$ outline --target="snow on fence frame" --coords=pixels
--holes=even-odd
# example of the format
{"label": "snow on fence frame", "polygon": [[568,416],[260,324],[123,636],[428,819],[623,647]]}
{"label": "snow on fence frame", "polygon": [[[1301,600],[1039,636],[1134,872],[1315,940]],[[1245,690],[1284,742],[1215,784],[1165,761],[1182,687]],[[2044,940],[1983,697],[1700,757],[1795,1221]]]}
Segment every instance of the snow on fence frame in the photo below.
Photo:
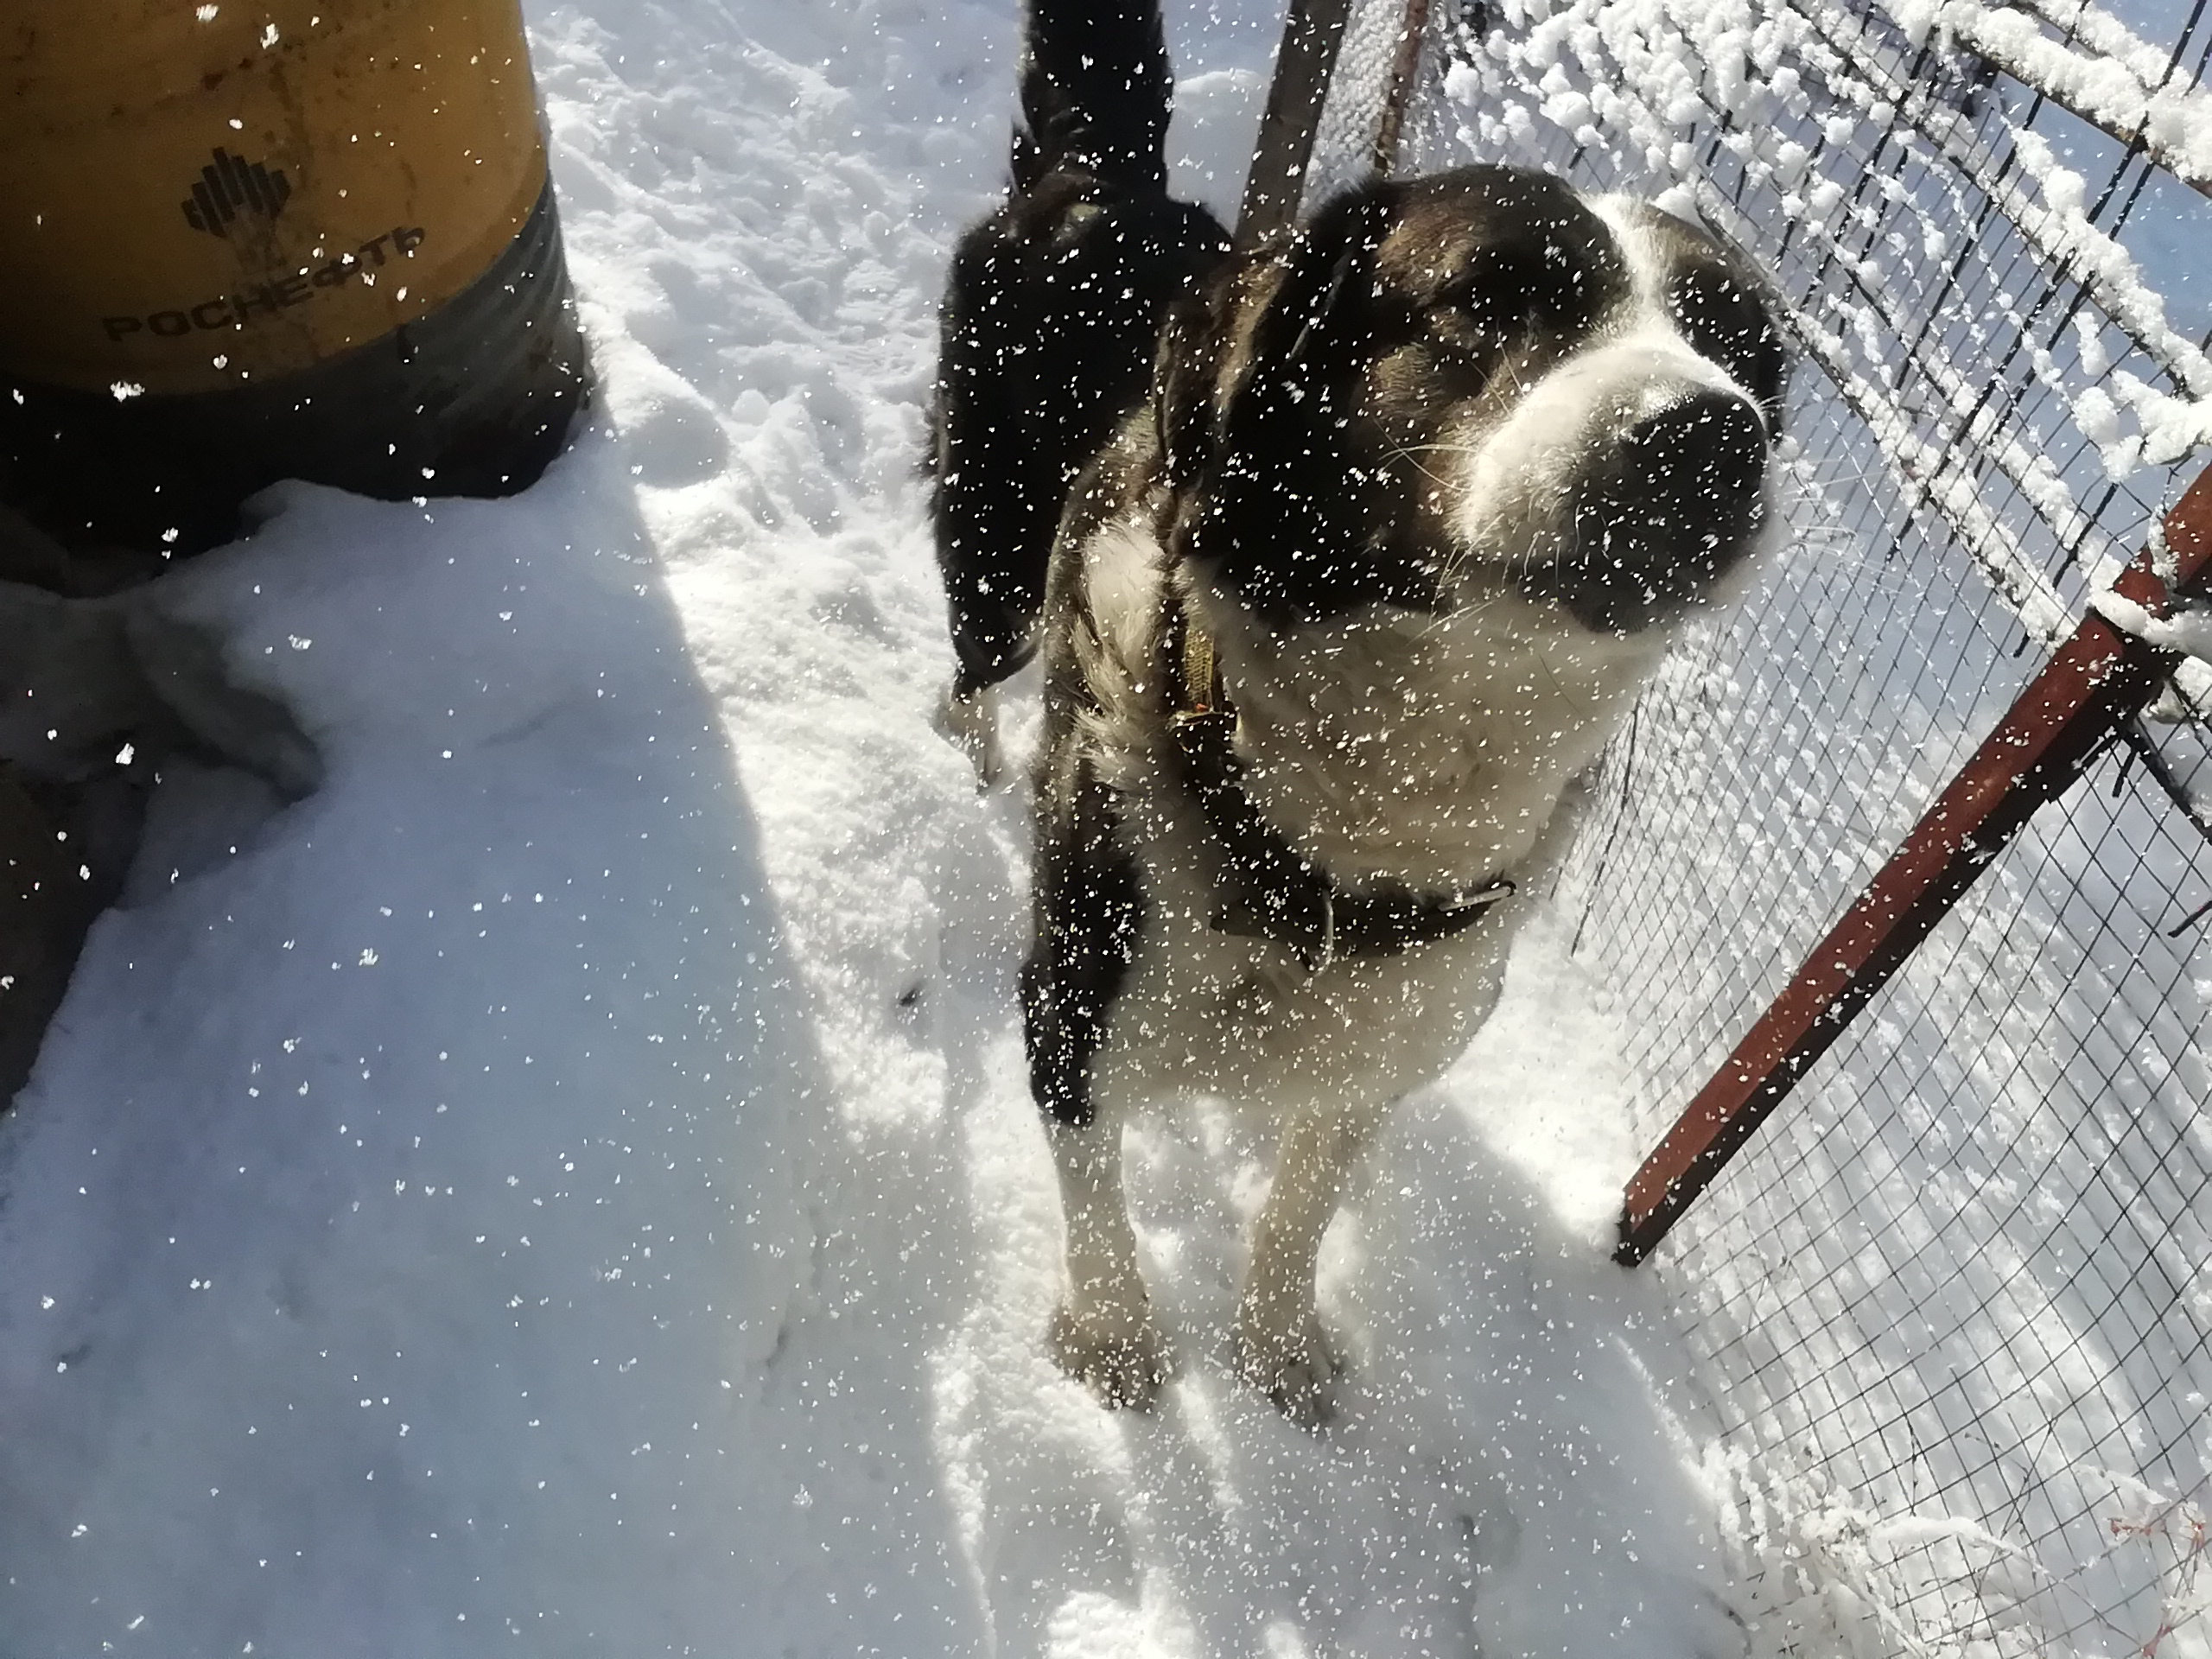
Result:
{"label": "snow on fence frame", "polygon": [[[1789,544],[1744,612],[1706,628],[1671,664],[1605,765],[1595,810],[1559,892],[1621,1016],[1653,1145],[2123,567],[2146,548],[2171,575],[2158,527],[2212,444],[2212,320],[2167,315],[2190,246],[2212,247],[2212,27],[2204,0],[2181,0],[2171,41],[2148,41],[2083,0],[1465,0],[1427,13],[1402,149],[1414,169],[1474,158],[1553,167],[1586,187],[1656,195],[1746,249],[1774,274],[1796,350]],[[1713,1471],[1737,1525],[1752,1653],[2212,1655],[2212,1143],[2211,1101],[2212,672],[2193,662],[2171,673],[2149,717],[2126,716],[2089,748],[2086,778],[2030,822],[1817,1065],[1656,1259],[1723,1433]],[[1306,178],[1308,200],[1372,166],[1406,33],[1406,0],[1351,0]]]}

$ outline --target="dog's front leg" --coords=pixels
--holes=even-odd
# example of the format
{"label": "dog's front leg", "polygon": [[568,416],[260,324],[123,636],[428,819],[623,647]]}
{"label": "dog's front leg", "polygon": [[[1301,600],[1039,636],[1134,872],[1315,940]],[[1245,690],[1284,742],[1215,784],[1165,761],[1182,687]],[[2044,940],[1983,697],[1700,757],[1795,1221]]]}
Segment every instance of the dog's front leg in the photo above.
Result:
{"label": "dog's front leg", "polygon": [[1119,841],[1116,803],[1087,760],[1065,755],[1039,786],[1035,936],[1021,982],[1031,1092],[1043,1116],[1057,1166],[1065,1220],[1068,1292],[1052,1322],[1049,1346],[1060,1365],[1110,1406],[1148,1406],[1166,1376],[1166,1349],[1152,1320],[1122,1183],[1122,1103],[1096,1099],[1092,1073],[1142,926],[1145,906],[1136,866]]}
{"label": "dog's front leg", "polygon": [[1049,1346],[1057,1363],[1110,1407],[1148,1407],[1167,1374],[1167,1351],[1151,1313],[1122,1182],[1121,1118],[1107,1113],[1082,1124],[1047,1123],[1063,1202],[1066,1241],[1067,1292],[1052,1320]]}
{"label": "dog's front leg", "polygon": [[1318,1257],[1323,1236],[1338,1205],[1351,1165],[1383,1111],[1386,1103],[1338,1103],[1308,1106],[1294,1118],[1284,1135],[1273,1185],[1255,1224],[1250,1262],[1239,1306],[1235,1339],[1235,1363],[1239,1376],[1268,1395],[1287,1417],[1306,1427],[1318,1427],[1332,1415],[1330,1386],[1338,1366],[1319,1325],[1315,1303]]}

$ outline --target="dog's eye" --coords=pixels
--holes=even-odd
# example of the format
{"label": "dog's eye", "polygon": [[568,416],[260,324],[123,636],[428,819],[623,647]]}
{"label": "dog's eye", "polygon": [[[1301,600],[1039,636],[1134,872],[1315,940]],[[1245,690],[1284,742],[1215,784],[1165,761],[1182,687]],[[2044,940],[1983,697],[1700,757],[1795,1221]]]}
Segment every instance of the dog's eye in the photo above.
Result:
{"label": "dog's eye", "polygon": [[1469,279],[1455,285],[1442,296],[1445,304],[1463,323],[1471,324],[1478,333],[1502,337],[1519,332],[1531,318],[1531,307],[1524,296],[1516,293],[1501,293],[1492,283]]}
{"label": "dog's eye", "polygon": [[1541,276],[1531,261],[1495,255],[1480,259],[1446,284],[1439,297],[1442,307],[1463,325],[1488,338],[1501,341],[1523,334],[1541,315]]}
{"label": "dog's eye", "polygon": [[1498,243],[1479,249],[1439,296],[1444,305],[1487,334],[1504,339],[1516,338],[1534,328],[1560,327],[1592,308],[1593,276],[1587,249],[1560,234],[1543,234]]}

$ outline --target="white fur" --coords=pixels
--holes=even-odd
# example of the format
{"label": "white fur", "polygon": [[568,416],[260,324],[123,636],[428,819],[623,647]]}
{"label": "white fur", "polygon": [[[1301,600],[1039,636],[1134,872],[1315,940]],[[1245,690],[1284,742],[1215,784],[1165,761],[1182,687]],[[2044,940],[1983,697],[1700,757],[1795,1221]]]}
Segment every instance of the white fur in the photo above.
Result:
{"label": "white fur", "polygon": [[1666,267],[1634,200],[1611,195],[1591,202],[1626,255],[1632,291],[1630,304],[1580,350],[1552,368],[1498,419],[1488,410],[1476,410],[1446,443],[1462,457],[1451,481],[1453,527],[1471,559],[1506,565],[1544,556],[1566,529],[1562,512],[1571,488],[1594,446],[1637,421],[1699,391],[1730,393],[1756,408],[1756,398],[1718,365],[1693,348],[1668,316],[1662,298]]}
{"label": "white fur", "polygon": [[1663,638],[1600,636],[1560,628],[1549,608],[1512,592],[1499,592],[1440,618],[1377,609],[1325,627],[1302,627],[1274,638],[1229,605],[1205,607],[1230,671],[1249,793],[1299,849],[1343,880],[1387,879],[1422,892],[1478,885],[1525,861],[1567,783],[1591,763],[1667,643]]}

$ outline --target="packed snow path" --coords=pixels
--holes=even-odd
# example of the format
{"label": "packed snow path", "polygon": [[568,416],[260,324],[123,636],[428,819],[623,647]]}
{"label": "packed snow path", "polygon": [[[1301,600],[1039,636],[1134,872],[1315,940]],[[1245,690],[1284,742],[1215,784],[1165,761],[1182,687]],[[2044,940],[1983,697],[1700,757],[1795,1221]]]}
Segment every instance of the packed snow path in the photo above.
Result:
{"label": "packed snow path", "polygon": [[[1011,2],[868,0],[842,11],[761,0],[599,0],[533,17],[571,255],[604,383],[593,429],[518,501],[386,505],[285,487],[256,533],[151,591],[162,628],[207,639],[233,679],[286,704],[321,751],[321,787],[289,805],[245,772],[173,768],[126,904],[99,924],[35,1080],[0,1137],[0,1654],[48,1656],[823,1655],[1726,1655],[1744,1648],[1653,1293],[1605,1261],[1611,1194],[1629,1161],[1613,1039],[1554,927],[1532,931],[1503,1010],[1452,1077],[1402,1109],[1324,1255],[1323,1308],[1353,1356],[1338,1425],[1309,1436],[1227,1377],[1224,1332],[1265,1150],[1202,1104],[1147,1122],[1133,1144],[1133,1180],[1150,1270],[1182,1372],[1153,1414],[1109,1414],[1049,1366],[1038,1340],[1056,1289],[1056,1202],[1022,1079],[1013,990],[1024,914],[1020,792],[982,796],[926,718],[948,665],[915,473],[943,260],[999,182],[1015,42]],[[1262,9],[1177,20],[1191,181],[1231,197],[1275,20]]]}

